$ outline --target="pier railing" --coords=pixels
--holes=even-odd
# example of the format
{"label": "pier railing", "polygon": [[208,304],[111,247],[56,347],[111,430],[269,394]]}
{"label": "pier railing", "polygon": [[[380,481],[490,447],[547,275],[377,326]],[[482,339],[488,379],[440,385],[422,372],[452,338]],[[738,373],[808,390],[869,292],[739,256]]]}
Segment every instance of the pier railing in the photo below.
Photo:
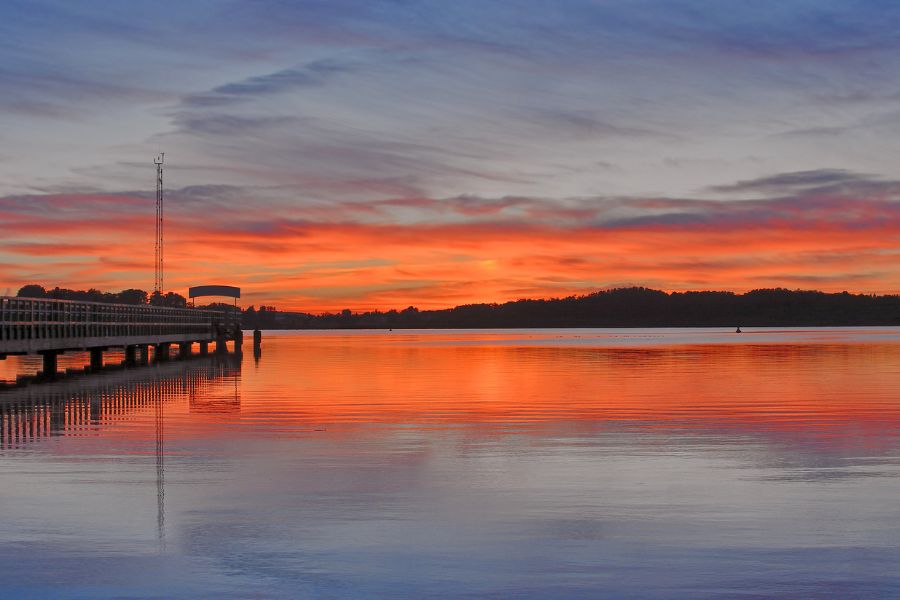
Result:
{"label": "pier railing", "polygon": [[43,355],[43,368],[37,378],[44,380],[56,378],[58,371],[57,356],[69,351],[90,351],[90,372],[103,370],[103,352],[117,346],[124,349],[124,366],[135,366],[148,363],[151,345],[156,362],[168,360],[170,346],[177,344],[180,358],[187,358],[191,354],[193,344],[197,343],[201,354],[207,354],[209,343],[215,343],[216,353],[228,352],[227,343],[232,341],[235,354],[241,354],[242,335],[239,310],[214,310],[29,298],[0,297],[0,361],[10,355],[39,354]]}
{"label": "pier railing", "polygon": [[189,308],[171,308],[167,307],[11,297],[0,297],[0,353],[32,352],[47,349],[87,346],[96,341],[81,343],[77,340],[122,339],[146,340],[148,344],[157,339],[161,341],[198,340],[212,340],[221,334],[222,329],[233,325],[237,315],[218,311]]}
{"label": "pier railing", "polygon": [[210,334],[215,323],[225,318],[224,313],[199,309],[116,304],[46,299],[35,299],[0,297],[0,341],[84,337],[111,337],[145,335],[162,335],[187,333]]}

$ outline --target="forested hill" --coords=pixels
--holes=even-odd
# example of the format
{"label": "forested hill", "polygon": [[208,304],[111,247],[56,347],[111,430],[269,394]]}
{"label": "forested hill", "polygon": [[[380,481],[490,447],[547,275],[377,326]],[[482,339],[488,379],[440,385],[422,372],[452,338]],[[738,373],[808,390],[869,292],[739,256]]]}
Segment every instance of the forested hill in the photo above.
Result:
{"label": "forested hill", "polygon": [[[900,295],[875,295],[770,289],[756,290],[742,294],[727,292],[667,292],[638,287],[600,291],[588,295],[544,300],[520,300],[503,303],[469,304],[441,310],[419,310],[414,307],[398,310],[355,313],[348,309],[335,314],[313,314],[277,311],[272,307],[249,307],[243,311],[243,323],[246,328],[282,329],[371,328],[483,328],[528,327],[625,327],[712,326],[718,327],[900,325]],[[58,288],[48,290],[38,285],[28,285],[19,290],[19,296],[174,306],[186,306],[186,299],[175,293],[149,295],[143,290],[126,290],[115,294],[96,290],[76,291]],[[231,309],[225,305],[209,305],[215,308]]]}
{"label": "forested hill", "polygon": [[665,292],[643,288],[625,288],[598,292],[587,295],[545,300],[521,300],[498,304],[470,304],[442,310],[418,310],[413,307],[398,311],[353,313],[349,309],[336,314],[317,315],[275,311],[271,307],[251,308],[244,311],[245,327],[296,329],[301,328],[485,328],[508,327],[629,327],[696,326],[732,327],[741,326],[811,326],[900,325],[900,295],[873,295],[777,289],[756,290],[742,294],[727,292]]}

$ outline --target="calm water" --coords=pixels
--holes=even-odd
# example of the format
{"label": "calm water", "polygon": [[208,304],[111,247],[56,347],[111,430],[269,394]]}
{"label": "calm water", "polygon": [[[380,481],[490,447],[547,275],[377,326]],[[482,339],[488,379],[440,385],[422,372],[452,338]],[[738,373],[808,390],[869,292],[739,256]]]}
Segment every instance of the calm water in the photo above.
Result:
{"label": "calm water", "polygon": [[[246,353],[241,362],[200,359],[0,393],[0,598],[133,598],[875,598],[900,596],[900,329],[725,331],[705,330],[606,330],[266,333],[261,358]],[[33,361],[11,358],[0,364],[0,379],[39,368]]]}

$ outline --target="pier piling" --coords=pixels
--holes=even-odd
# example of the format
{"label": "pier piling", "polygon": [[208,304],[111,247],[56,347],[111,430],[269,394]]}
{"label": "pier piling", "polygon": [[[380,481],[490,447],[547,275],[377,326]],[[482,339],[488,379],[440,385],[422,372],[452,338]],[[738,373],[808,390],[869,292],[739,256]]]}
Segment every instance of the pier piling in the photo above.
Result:
{"label": "pier piling", "polygon": [[43,362],[41,375],[45,378],[52,378],[57,375],[58,365],[58,352],[54,351],[41,352]]}
{"label": "pier piling", "polygon": [[103,367],[103,352],[104,348],[90,348],[90,367],[91,371],[100,371]]}
{"label": "pier piling", "polygon": [[128,366],[135,366],[137,362],[137,346],[133,345],[129,345],[125,347],[125,364]]}
{"label": "pier piling", "polygon": [[155,362],[164,362],[169,359],[170,347],[170,343],[160,343],[155,346],[154,356]]}

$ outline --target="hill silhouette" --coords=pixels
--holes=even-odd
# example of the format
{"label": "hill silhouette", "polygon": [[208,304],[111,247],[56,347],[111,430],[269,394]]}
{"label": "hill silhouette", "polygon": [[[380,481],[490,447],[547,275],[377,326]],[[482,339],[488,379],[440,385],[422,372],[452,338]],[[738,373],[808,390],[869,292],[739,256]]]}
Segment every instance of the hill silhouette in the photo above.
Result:
{"label": "hill silhouette", "polygon": [[[411,306],[402,310],[372,311],[355,313],[348,309],[335,313],[317,314],[281,311],[270,306],[250,307],[242,311],[244,328],[280,329],[427,328],[663,327],[855,326],[900,325],[900,295],[875,295],[779,289],[760,289],[741,294],[726,291],[668,292],[639,287],[599,291],[586,295],[547,299],[525,299],[501,303],[468,304],[440,310],[420,310]],[[96,290],[80,291],[57,288],[51,290],[32,284],[23,287],[18,295],[22,297],[42,297],[137,304],[186,305],[185,299],[178,294],[154,295],[134,289],[111,293]],[[231,305],[212,304],[205,307],[231,311]]]}
{"label": "hill silhouette", "polygon": [[679,292],[671,293],[640,287],[600,291],[585,295],[551,299],[526,299],[500,303],[467,304],[447,309],[421,311],[413,307],[397,310],[354,313],[349,310],[334,314],[312,314],[276,311],[272,307],[250,308],[244,311],[244,325],[250,327],[283,329],[400,328],[657,327],[807,326],[900,325],[900,296],[798,291],[783,289],[760,289],[741,294],[723,291]]}

